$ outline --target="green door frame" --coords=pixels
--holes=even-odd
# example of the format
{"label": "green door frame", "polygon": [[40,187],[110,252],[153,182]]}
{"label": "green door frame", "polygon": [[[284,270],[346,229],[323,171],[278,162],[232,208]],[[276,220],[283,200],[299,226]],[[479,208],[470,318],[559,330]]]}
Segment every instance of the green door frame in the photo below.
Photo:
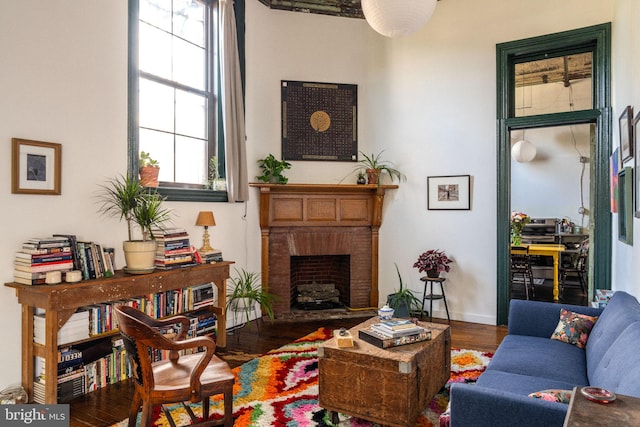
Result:
{"label": "green door frame", "polygon": [[[609,188],[609,159],[611,151],[610,59],[611,55],[611,23],[607,23],[589,27],[505,43],[497,45],[497,193],[497,311],[496,318],[498,326],[507,324],[509,301],[509,264],[510,207],[511,203],[510,186],[511,167],[509,134],[511,130],[585,123],[596,124],[596,141],[591,153],[590,208],[591,213],[590,224],[591,231],[589,276],[591,283],[598,283],[598,288],[611,289],[611,262],[593,262],[593,260],[611,260],[611,222]],[[560,56],[577,51],[591,51],[593,56],[593,110],[588,110],[522,117],[515,117],[515,95],[514,64],[526,60],[542,59],[546,56]]]}

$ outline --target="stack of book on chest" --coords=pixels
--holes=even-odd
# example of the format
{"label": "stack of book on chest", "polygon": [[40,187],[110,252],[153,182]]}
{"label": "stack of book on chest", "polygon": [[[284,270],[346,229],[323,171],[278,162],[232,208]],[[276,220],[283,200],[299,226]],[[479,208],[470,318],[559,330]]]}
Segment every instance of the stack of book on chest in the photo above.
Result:
{"label": "stack of book on chest", "polygon": [[369,343],[381,348],[387,348],[424,341],[431,339],[431,331],[408,320],[400,319],[394,319],[390,320],[384,320],[373,324],[368,328],[359,330],[359,338]]}

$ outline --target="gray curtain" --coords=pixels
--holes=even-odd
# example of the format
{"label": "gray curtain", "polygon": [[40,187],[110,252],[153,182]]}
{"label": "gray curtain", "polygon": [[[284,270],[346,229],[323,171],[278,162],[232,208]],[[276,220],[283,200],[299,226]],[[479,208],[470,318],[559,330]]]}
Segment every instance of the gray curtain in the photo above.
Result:
{"label": "gray curtain", "polygon": [[229,202],[247,201],[249,196],[248,175],[246,157],[246,140],[244,110],[240,66],[238,54],[238,44],[233,4],[233,0],[220,0],[219,19],[219,49],[221,68],[221,97],[222,123],[225,142],[227,192]]}

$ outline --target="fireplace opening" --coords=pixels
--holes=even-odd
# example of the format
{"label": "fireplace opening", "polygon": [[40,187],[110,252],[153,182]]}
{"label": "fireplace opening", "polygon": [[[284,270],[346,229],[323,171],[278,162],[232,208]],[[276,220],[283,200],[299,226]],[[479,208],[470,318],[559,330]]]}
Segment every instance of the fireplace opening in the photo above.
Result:
{"label": "fireplace opening", "polygon": [[290,256],[290,283],[291,307],[306,310],[321,310],[338,308],[350,305],[350,255],[317,255],[313,256]]}

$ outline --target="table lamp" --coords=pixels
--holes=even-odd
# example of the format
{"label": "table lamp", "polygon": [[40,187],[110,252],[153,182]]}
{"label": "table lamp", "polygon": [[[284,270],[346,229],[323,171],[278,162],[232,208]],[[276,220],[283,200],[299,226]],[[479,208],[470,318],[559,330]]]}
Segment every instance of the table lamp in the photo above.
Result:
{"label": "table lamp", "polygon": [[212,211],[200,211],[197,218],[196,223],[197,226],[204,226],[203,245],[199,250],[199,252],[209,252],[214,250],[210,245],[208,229],[209,226],[216,226],[214,216]]}

